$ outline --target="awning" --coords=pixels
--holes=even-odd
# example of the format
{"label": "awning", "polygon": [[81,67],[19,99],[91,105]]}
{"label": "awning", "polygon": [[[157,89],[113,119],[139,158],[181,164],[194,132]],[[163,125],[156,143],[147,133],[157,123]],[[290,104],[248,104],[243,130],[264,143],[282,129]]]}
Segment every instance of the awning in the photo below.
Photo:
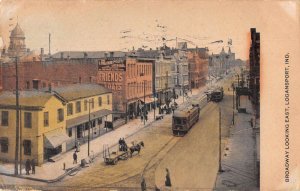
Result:
{"label": "awning", "polygon": [[43,134],[45,135],[45,142],[44,147],[47,148],[52,148],[52,149],[57,147],[61,145],[65,142],[66,142],[71,139],[61,130],[60,129],[52,131],[51,131],[47,133]]}
{"label": "awning", "polygon": [[[83,124],[89,121],[89,114],[87,114],[85,115],[71,119],[67,120],[66,122],[67,128],[82,124]],[[90,119],[93,120],[101,117],[106,116],[112,113],[112,111],[105,109],[91,113],[90,114]]]}

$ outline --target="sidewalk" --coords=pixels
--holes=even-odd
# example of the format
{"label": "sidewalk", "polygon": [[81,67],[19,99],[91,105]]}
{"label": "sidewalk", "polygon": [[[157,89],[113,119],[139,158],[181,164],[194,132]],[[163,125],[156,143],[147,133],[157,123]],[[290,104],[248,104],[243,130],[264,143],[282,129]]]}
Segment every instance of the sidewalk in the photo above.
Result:
{"label": "sidewalk", "polygon": [[[78,164],[73,164],[73,154],[75,149],[69,151],[61,154],[61,159],[55,162],[47,162],[41,165],[36,167],[36,174],[25,175],[26,173],[24,167],[22,170],[22,175],[18,176],[21,178],[26,178],[34,180],[48,182],[52,182],[65,176],[67,172],[80,168],[80,161],[83,159],[88,159],[88,144],[86,143],[80,146],[80,150],[77,154],[78,160]],[[90,141],[90,156],[93,157],[93,156],[102,157],[103,145],[106,144],[110,147],[117,145],[119,138],[124,137],[125,139],[143,129],[145,123],[138,118],[138,119],[129,120],[127,123],[112,131],[107,132],[107,133],[96,138]],[[0,164],[0,174],[13,175],[14,173],[14,164],[6,164]],[[154,109],[148,115],[148,120],[145,125],[145,127],[151,125],[154,121]],[[202,87],[201,89],[197,89],[192,91],[192,95],[189,92],[189,96],[197,95],[197,94],[206,87]],[[182,96],[175,101],[180,105],[183,101]],[[69,170],[62,170],[65,163],[65,169]],[[158,115],[158,109],[156,109],[156,115]],[[186,97],[184,101],[186,104]]]}
{"label": "sidewalk", "polygon": [[230,131],[231,135],[228,140],[228,144],[224,147],[226,148],[223,152],[221,165],[224,172],[219,173],[217,176],[215,186],[215,190],[251,190],[251,191],[260,189],[256,185],[257,181],[255,174],[255,139],[253,136],[253,129],[251,126],[250,122],[253,117],[253,113],[251,104],[247,97],[243,96],[241,99],[241,107],[246,109],[247,113],[237,113],[235,116],[235,124]]}

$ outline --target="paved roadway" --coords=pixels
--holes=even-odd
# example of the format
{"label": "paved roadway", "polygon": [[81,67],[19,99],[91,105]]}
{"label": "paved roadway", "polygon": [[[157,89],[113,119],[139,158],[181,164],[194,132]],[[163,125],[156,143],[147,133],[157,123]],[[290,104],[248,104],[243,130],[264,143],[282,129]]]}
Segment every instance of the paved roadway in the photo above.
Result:
{"label": "paved roadway", "polygon": [[210,190],[213,188],[218,168],[219,135],[218,120],[219,113],[217,104],[209,103],[201,112],[200,120],[181,141],[177,143],[166,157],[161,162],[156,170],[155,174],[156,184],[160,187],[164,185],[165,177],[165,168],[169,169],[173,189],[178,190]]}

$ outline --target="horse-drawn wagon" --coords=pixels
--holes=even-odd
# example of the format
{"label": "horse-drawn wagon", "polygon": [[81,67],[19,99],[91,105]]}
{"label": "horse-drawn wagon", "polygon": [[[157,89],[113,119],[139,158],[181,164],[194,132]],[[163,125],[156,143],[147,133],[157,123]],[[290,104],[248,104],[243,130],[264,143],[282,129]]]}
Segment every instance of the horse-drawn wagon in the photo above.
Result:
{"label": "horse-drawn wagon", "polygon": [[110,165],[108,164],[113,165],[118,164],[116,163],[120,160],[127,160],[129,156],[129,152],[127,151],[122,151],[110,152],[109,149],[108,145],[104,145],[103,148],[103,157],[105,164]]}
{"label": "horse-drawn wagon", "polygon": [[142,147],[144,147],[144,145],[143,141],[141,141],[137,143],[133,142],[133,146],[132,146],[128,148],[127,146],[125,147],[121,147],[120,146],[119,151],[111,152],[109,151],[109,147],[106,143],[106,145],[103,145],[103,157],[105,164],[109,165],[113,165],[117,164],[119,160],[126,160],[130,157],[132,157],[134,152],[136,152],[139,154]]}

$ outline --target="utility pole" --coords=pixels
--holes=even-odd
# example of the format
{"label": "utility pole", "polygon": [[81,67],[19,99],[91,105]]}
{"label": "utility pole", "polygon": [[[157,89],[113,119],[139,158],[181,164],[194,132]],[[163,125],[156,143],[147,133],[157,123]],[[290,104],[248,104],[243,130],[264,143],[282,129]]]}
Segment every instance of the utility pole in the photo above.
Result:
{"label": "utility pole", "polygon": [[51,33],[49,33],[49,57],[51,54],[51,46],[50,48],[51,42]]}
{"label": "utility pole", "polygon": [[234,82],[232,85],[233,97],[232,102],[233,100],[232,110],[233,108],[232,119],[232,124],[234,125],[235,124],[234,111],[234,92],[235,88],[234,87]]}
{"label": "utility pole", "polygon": [[145,88],[146,80],[144,80],[144,118],[143,116],[144,120],[144,127],[145,125],[146,111],[146,107],[145,96]]}
{"label": "utility pole", "polygon": [[[22,175],[22,144],[20,144],[20,153],[19,154],[20,158],[19,162],[20,160],[20,164],[19,169],[20,173],[18,174]],[[22,124],[21,121],[23,120],[20,120],[20,143],[22,143]],[[20,107],[20,119],[22,119],[22,112]]]}
{"label": "utility pole", "polygon": [[219,171],[220,173],[223,172],[221,164],[221,109],[219,106]]}
{"label": "utility pole", "polygon": [[90,154],[90,129],[91,125],[90,114],[90,105],[91,101],[90,100],[88,101],[89,107],[89,116],[88,131],[88,157]]}
{"label": "utility pole", "polygon": [[15,67],[16,73],[16,139],[15,156],[15,165],[14,174],[17,175],[18,175],[18,166],[19,146],[19,92],[18,75],[18,54],[16,57]]}

